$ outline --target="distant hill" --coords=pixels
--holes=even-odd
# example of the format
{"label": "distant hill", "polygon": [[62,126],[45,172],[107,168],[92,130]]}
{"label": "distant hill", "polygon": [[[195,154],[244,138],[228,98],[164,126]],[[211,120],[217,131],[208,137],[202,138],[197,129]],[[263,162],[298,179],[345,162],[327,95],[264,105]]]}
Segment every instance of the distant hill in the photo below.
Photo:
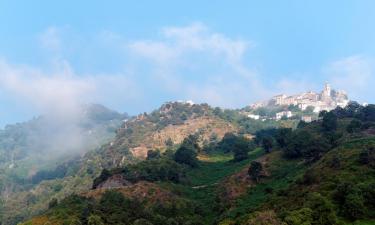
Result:
{"label": "distant hill", "polygon": [[[116,131],[128,116],[127,114],[120,114],[101,105],[97,104],[89,104],[81,107],[74,116],[74,118],[54,115],[49,114],[38,117],[26,122],[6,126],[4,130],[0,130],[0,182],[1,204],[5,209],[0,206],[0,215],[6,214],[6,208],[11,202],[9,199],[17,196],[22,199],[28,198],[23,195],[16,194],[27,190],[32,186],[44,180],[49,180],[63,177],[71,172],[73,166],[81,155],[104,144],[114,137]],[[19,213],[24,213],[21,209]],[[24,206],[20,203],[19,207]]]}

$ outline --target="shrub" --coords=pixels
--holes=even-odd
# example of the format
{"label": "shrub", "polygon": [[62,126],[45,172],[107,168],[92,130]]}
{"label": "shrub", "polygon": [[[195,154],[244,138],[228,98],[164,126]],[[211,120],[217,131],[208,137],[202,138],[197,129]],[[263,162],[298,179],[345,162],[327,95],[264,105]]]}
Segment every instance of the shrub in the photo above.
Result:
{"label": "shrub", "polygon": [[362,195],[357,192],[352,192],[354,193],[349,193],[345,198],[345,202],[343,206],[344,211],[347,216],[352,219],[358,219],[362,217],[365,213],[365,209],[364,202]]}
{"label": "shrub", "polygon": [[48,208],[50,209],[58,205],[58,200],[56,198],[52,198],[50,202],[48,204]]}
{"label": "shrub", "polygon": [[260,178],[261,174],[263,170],[262,164],[261,163],[256,161],[252,161],[248,170],[248,173],[251,178],[255,181],[258,182]]}
{"label": "shrub", "polygon": [[264,225],[268,224],[277,225],[282,225],[282,223],[279,219],[274,211],[268,210],[270,211],[255,212],[245,224],[250,225]]}
{"label": "shrub", "polygon": [[105,169],[103,169],[99,177],[98,177],[94,179],[92,188],[94,189],[101,183],[105,181],[112,175],[109,170]]}
{"label": "shrub", "polygon": [[362,126],[362,122],[361,121],[357,119],[353,119],[348,125],[346,129],[348,131],[346,132],[352,133],[356,132],[360,130]]}
{"label": "shrub", "polygon": [[266,153],[270,153],[270,152],[273,147],[274,140],[273,139],[271,136],[269,136],[262,139],[262,146],[264,149]]}
{"label": "shrub", "polygon": [[324,197],[318,193],[313,193],[309,196],[309,200],[306,206],[309,208],[313,209],[312,217],[313,219],[313,224],[320,225],[333,225],[337,224],[337,219],[334,208],[331,202],[325,197]]}
{"label": "shrub", "polygon": [[161,156],[160,151],[158,150],[148,150],[147,154],[147,158],[146,158],[147,160],[160,158]]}
{"label": "shrub", "polygon": [[300,208],[302,209],[292,211],[288,213],[284,220],[289,225],[312,225],[313,223],[313,219],[312,214],[313,216],[313,210],[309,208]]}
{"label": "shrub", "polygon": [[196,167],[198,165],[197,154],[195,150],[190,147],[186,146],[181,146],[176,152],[174,156],[174,159],[177,163],[184,164],[188,165],[192,167]]}
{"label": "shrub", "polygon": [[335,131],[337,128],[337,116],[332,111],[325,114],[324,114],[323,118],[322,127],[323,127],[325,131]]}
{"label": "shrub", "polygon": [[232,150],[234,154],[234,161],[236,161],[236,162],[244,160],[248,158],[248,153],[250,150],[249,142],[246,138],[242,137],[238,137],[236,140]]}

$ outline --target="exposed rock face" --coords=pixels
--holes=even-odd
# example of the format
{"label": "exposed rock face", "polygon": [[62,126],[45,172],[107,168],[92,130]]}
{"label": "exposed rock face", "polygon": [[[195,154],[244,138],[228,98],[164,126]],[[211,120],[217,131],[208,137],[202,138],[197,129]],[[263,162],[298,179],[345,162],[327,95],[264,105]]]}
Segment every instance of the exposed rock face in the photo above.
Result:
{"label": "exposed rock face", "polygon": [[103,182],[99,184],[96,188],[97,189],[108,189],[117,188],[125,186],[131,185],[131,182],[127,181],[121,174],[117,174],[112,176]]}
{"label": "exposed rock face", "polygon": [[169,138],[174,144],[178,144],[182,142],[188,135],[196,133],[200,133],[200,138],[202,143],[206,140],[208,141],[211,136],[215,135],[220,140],[226,133],[231,132],[237,132],[238,128],[231,124],[221,119],[214,117],[206,116],[187,120],[183,124],[179,125],[170,125],[160,130],[145,135],[143,140],[140,145],[129,149],[136,158],[146,158],[148,150],[159,149],[163,150],[167,147],[166,143]]}
{"label": "exposed rock face", "polygon": [[[122,193],[124,196],[142,201],[146,201],[148,205],[149,204],[161,203],[161,204],[173,201],[176,201],[179,197],[170,191],[166,189],[162,188],[156,184],[149,182],[145,181],[141,181],[133,184],[111,188]],[[81,194],[86,197],[100,198],[102,194],[104,194],[107,190],[103,188],[99,189],[95,189]]]}

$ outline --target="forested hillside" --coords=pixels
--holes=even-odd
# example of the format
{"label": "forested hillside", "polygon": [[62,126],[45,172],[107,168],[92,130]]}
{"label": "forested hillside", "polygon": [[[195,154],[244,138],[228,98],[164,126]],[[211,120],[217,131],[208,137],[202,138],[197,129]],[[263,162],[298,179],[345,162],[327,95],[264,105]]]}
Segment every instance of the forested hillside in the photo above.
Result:
{"label": "forested hillside", "polygon": [[[191,104],[180,102],[168,102],[152,112],[142,114],[128,119],[117,129],[115,138],[100,146],[80,156],[41,171],[26,180],[26,185],[21,179],[22,187],[18,186],[10,191],[3,189],[3,197],[4,201],[2,211],[3,220],[5,224],[13,224],[45,211],[52,199],[61,200],[70,195],[84,192],[90,189],[95,178],[99,176],[103,169],[109,170],[137,163],[147,158],[148,151],[152,150],[161,154],[173,151],[190,135],[195,138],[198,146],[208,152],[215,151],[217,143],[224,139],[230,140],[233,135],[240,135],[250,139],[259,129],[278,126],[289,127],[296,126],[297,120],[281,121],[270,120],[266,121],[257,121],[249,118],[238,110],[225,110],[218,108],[213,108],[206,104]],[[223,148],[227,148],[224,143]]]}
{"label": "forested hillside", "polygon": [[330,112],[321,112],[318,120],[308,123],[300,122],[296,128],[280,124],[275,128],[267,128],[249,133],[247,124],[255,122],[235,116],[235,112],[218,110],[205,110],[202,115],[195,112],[183,111],[178,114],[166,113],[161,110],[155,112],[159,118],[165,118],[166,124],[160,123],[163,119],[151,122],[153,114],[140,116],[132,122],[124,124],[113,143],[100,151],[101,156],[117,156],[120,145],[129,148],[124,152],[131,153],[131,148],[137,147],[142,141],[130,141],[126,137],[134,137],[139,132],[147,135],[151,126],[160,131],[172,123],[175,125],[185,123],[172,116],[186,113],[188,120],[211,113],[219,120],[230,122],[236,129],[219,137],[206,139],[215,135],[199,132],[194,132],[184,137],[181,143],[169,141],[160,149],[147,149],[146,154],[134,163],[111,161],[105,166],[92,182],[89,190],[78,192],[64,199],[56,199],[50,198],[48,210],[23,224],[203,224],[219,224],[223,225],[246,224],[285,224],[289,225],[352,224],[375,224],[375,105],[362,106],[352,102],[344,109],[338,108]]}

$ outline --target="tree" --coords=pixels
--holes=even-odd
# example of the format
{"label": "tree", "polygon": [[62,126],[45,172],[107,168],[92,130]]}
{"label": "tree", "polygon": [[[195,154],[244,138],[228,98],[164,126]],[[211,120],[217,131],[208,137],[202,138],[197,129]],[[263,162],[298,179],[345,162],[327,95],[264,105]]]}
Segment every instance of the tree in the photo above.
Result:
{"label": "tree", "polygon": [[313,209],[312,217],[314,222],[313,223],[313,224],[326,225],[336,225],[337,223],[337,219],[335,211],[333,206],[331,202],[325,197],[318,193],[314,193],[310,194],[309,199],[306,205],[307,205],[308,208]]}
{"label": "tree", "polygon": [[307,113],[312,114],[314,111],[314,107],[312,106],[308,106],[307,108],[306,106],[305,113]]}
{"label": "tree", "polygon": [[372,160],[371,154],[373,150],[371,147],[370,149],[366,149],[362,150],[362,151],[359,156],[359,162],[364,165],[369,164]]}
{"label": "tree", "polygon": [[323,110],[319,112],[319,117],[322,118],[328,113],[326,110]]}
{"label": "tree", "polygon": [[287,145],[290,141],[290,137],[292,133],[292,129],[290,128],[281,128],[277,130],[275,138],[278,145],[282,148],[286,147]]}
{"label": "tree", "polygon": [[197,134],[190,134],[189,136],[184,139],[181,145],[182,146],[186,146],[184,147],[190,148],[196,151],[197,153],[198,151],[199,153],[200,147],[198,143],[199,139],[199,135]]}
{"label": "tree", "polygon": [[156,159],[161,157],[160,151],[158,150],[148,150],[147,155],[147,160]]}
{"label": "tree", "polygon": [[324,113],[322,125],[325,131],[335,131],[337,128],[337,117],[332,111],[325,114]]}
{"label": "tree", "polygon": [[181,145],[177,150],[174,155],[174,159],[177,163],[184,164],[188,165],[192,167],[196,167],[198,164],[197,153],[200,149],[198,142],[199,137],[200,136],[196,134],[194,135],[190,135],[184,139]]}
{"label": "tree", "polygon": [[353,220],[361,218],[364,215],[365,211],[364,200],[362,196],[359,192],[360,191],[356,191],[348,194],[345,199],[345,202],[343,206],[345,214],[349,216],[349,218],[353,219]]}
{"label": "tree", "polygon": [[145,219],[141,218],[142,219],[138,219],[134,221],[133,225],[152,225],[154,224],[149,221]]}
{"label": "tree", "polygon": [[348,131],[346,132],[353,133],[359,131],[362,125],[362,122],[361,121],[357,119],[353,119],[348,125],[346,129]]}
{"label": "tree", "polygon": [[48,205],[49,210],[50,209],[58,205],[58,200],[56,198],[52,198]]}
{"label": "tree", "polygon": [[262,140],[262,146],[264,149],[266,153],[270,153],[270,152],[273,147],[273,142],[274,142],[272,137],[270,136],[266,136],[268,137],[264,137]]}
{"label": "tree", "polygon": [[93,215],[94,214],[90,215],[88,219],[88,223],[86,224],[91,225],[105,225],[101,218],[99,217],[101,216]]}
{"label": "tree", "polygon": [[262,164],[261,163],[256,161],[252,161],[248,170],[248,173],[252,180],[256,181],[257,182],[258,182],[261,176],[261,174],[263,170]]}
{"label": "tree", "polygon": [[299,129],[306,127],[308,123],[302,120],[300,120],[297,126],[298,130]]}
{"label": "tree", "polygon": [[95,178],[93,182],[93,187],[91,188],[96,189],[99,184],[105,181],[112,175],[110,171],[106,169],[103,169],[99,177]]}
{"label": "tree", "polygon": [[358,103],[354,101],[350,101],[346,107],[345,106],[346,116],[349,117],[356,117],[361,110],[362,110],[363,106]]}
{"label": "tree", "polygon": [[300,131],[293,132],[293,133],[290,138],[290,140],[286,147],[283,149],[284,153],[284,156],[288,158],[297,158],[302,156],[302,151],[307,148],[309,148],[313,138],[312,136],[313,135],[308,132],[304,130]]}
{"label": "tree", "polygon": [[285,222],[289,225],[312,225],[313,223],[313,217],[312,219],[313,210],[309,208],[302,208],[300,209],[289,212],[285,218]]}
{"label": "tree", "polygon": [[237,140],[237,136],[235,134],[231,133],[226,133],[222,139],[218,144],[218,148],[225,153],[228,153],[232,151]]}
{"label": "tree", "polygon": [[235,142],[232,150],[234,154],[234,161],[238,162],[248,158],[248,153],[250,150],[249,146],[249,142],[246,138],[242,137],[238,137]]}
{"label": "tree", "polygon": [[250,225],[271,225],[269,224],[276,225],[281,225],[283,224],[279,219],[274,211],[268,210],[269,211],[264,211],[258,212],[260,211],[255,212],[253,215],[252,214],[245,224]]}
{"label": "tree", "polygon": [[367,106],[362,109],[361,116],[362,120],[367,121],[375,121],[375,105],[373,104],[371,104]]}
{"label": "tree", "polygon": [[165,141],[165,145],[169,148],[173,147],[174,143],[172,139],[170,138],[169,138]]}

